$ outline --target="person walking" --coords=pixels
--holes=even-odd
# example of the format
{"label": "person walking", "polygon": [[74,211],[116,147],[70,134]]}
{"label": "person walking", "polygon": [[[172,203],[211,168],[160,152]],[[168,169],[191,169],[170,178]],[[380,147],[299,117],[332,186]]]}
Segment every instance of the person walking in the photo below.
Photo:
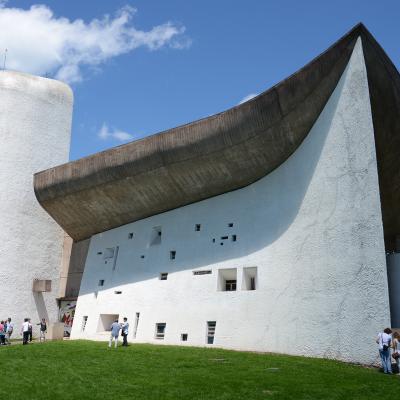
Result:
{"label": "person walking", "polygon": [[379,333],[376,342],[379,347],[379,354],[381,359],[383,370],[385,374],[392,374],[391,363],[390,347],[391,347],[392,338],[391,334],[392,332],[390,328],[385,328],[384,331]]}
{"label": "person walking", "polygon": [[121,334],[123,338],[123,342],[122,346],[128,346],[127,335],[128,337],[129,329],[129,324],[126,317],[123,318],[123,323],[121,329]]}
{"label": "person walking", "polygon": [[11,338],[13,331],[14,325],[11,321],[11,318],[8,318],[7,323],[6,334],[5,339],[7,344],[10,345],[11,345]]}
{"label": "person walking", "polygon": [[400,335],[398,332],[394,332],[392,336],[393,340],[392,346],[393,348],[393,352],[392,356],[395,360],[397,365],[397,374],[400,375]]}
{"label": "person walking", "polygon": [[116,319],[111,326],[111,334],[109,342],[109,348],[111,348],[113,339],[115,342],[115,348],[117,348],[118,343],[118,339],[120,328],[121,330],[121,326],[118,322],[118,319]]}
{"label": "person walking", "polygon": [[42,318],[41,322],[40,322],[35,325],[40,325],[40,336],[39,338],[40,342],[45,342],[45,336],[47,332],[47,326],[45,318]]}
{"label": "person walking", "polygon": [[30,326],[29,319],[27,318],[25,318],[21,328],[21,333],[23,337],[23,345],[27,345],[28,344],[29,336],[29,324]]}

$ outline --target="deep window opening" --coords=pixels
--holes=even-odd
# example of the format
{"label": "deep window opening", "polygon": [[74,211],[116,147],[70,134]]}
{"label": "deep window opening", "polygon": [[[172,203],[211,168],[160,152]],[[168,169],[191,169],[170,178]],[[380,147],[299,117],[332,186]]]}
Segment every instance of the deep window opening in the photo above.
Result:
{"label": "deep window opening", "polygon": [[236,268],[232,268],[230,269],[219,269],[218,272],[218,290],[221,291],[236,291],[237,289],[237,270]]}
{"label": "deep window opening", "polygon": [[88,318],[88,316],[83,316],[81,330],[83,333],[85,330]]}
{"label": "deep window opening", "polygon": [[104,279],[100,279],[98,283],[98,286],[104,286],[104,285],[105,280]]}
{"label": "deep window opening", "polygon": [[242,269],[244,270],[243,271],[242,290],[256,290],[257,288],[257,267],[246,267]]}
{"label": "deep window opening", "polygon": [[237,241],[237,235],[232,235],[232,241],[235,242]]}
{"label": "deep window opening", "polygon": [[212,272],[212,270],[201,270],[199,271],[193,271],[193,275],[202,275],[211,274]]}
{"label": "deep window opening", "polygon": [[176,251],[174,250],[172,251],[170,251],[170,258],[171,260],[175,260],[176,256]]}
{"label": "deep window opening", "polygon": [[166,272],[162,272],[164,273],[160,273],[160,280],[167,280],[168,278],[168,273]]}
{"label": "deep window opening", "polygon": [[162,233],[162,229],[161,226],[156,226],[158,227],[153,227],[151,235],[150,244],[152,246],[161,244]]}
{"label": "deep window opening", "polygon": [[128,239],[133,239],[133,233],[129,233],[128,235]]}
{"label": "deep window opening", "polygon": [[229,223],[228,226],[229,227],[233,227],[233,223]]}
{"label": "deep window opening", "polygon": [[201,229],[201,224],[196,224],[195,227],[195,231],[200,231]]}
{"label": "deep window opening", "polygon": [[136,338],[137,334],[138,326],[139,322],[140,314],[139,312],[136,312],[135,319],[134,327],[133,332],[133,338]]}
{"label": "deep window opening", "polygon": [[188,334],[187,333],[183,333],[182,335],[181,333],[181,341],[187,341],[188,339]]}
{"label": "deep window opening", "polygon": [[97,330],[97,332],[107,332],[111,331],[111,326],[113,322],[119,319],[119,314],[100,314],[99,316],[99,320]]}
{"label": "deep window opening", "polygon": [[118,291],[114,291],[114,294],[118,294],[118,295],[123,293],[121,292],[123,291],[116,290]]}
{"label": "deep window opening", "polygon": [[166,324],[167,323],[156,323],[156,326],[155,339],[163,340],[165,336]]}
{"label": "deep window opening", "polygon": [[214,342],[215,333],[216,327],[216,321],[208,321],[207,324],[207,344],[213,344]]}

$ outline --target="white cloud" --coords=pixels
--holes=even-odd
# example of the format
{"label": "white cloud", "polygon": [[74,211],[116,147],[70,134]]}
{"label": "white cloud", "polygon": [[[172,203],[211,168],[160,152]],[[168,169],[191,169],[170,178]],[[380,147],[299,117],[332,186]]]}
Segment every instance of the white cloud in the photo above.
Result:
{"label": "white cloud", "polygon": [[180,49],[190,46],[190,39],[184,35],[185,27],[168,22],[155,26],[147,31],[136,29],[132,22],[136,9],[126,6],[118,11],[115,16],[105,15],[99,19],[94,19],[88,22],[78,19],[73,21],[62,17],[56,17],[48,6],[42,5],[33,5],[30,9],[12,8],[6,6],[6,1],[0,0],[0,52],[7,48],[7,69],[21,71],[40,75],[49,74],[56,78],[70,83],[82,80],[85,69],[98,67],[108,60],[119,55],[131,52],[139,47],[145,47],[152,51],[167,46],[174,49]]}
{"label": "white cloud", "polygon": [[128,141],[133,139],[134,137],[133,135],[123,131],[116,129],[109,129],[109,128],[106,123],[103,123],[103,124],[97,135],[100,139],[105,140],[112,139],[123,142],[124,141]]}
{"label": "white cloud", "polygon": [[241,104],[250,100],[258,95],[258,93],[253,93],[249,94],[242,99],[238,104]]}

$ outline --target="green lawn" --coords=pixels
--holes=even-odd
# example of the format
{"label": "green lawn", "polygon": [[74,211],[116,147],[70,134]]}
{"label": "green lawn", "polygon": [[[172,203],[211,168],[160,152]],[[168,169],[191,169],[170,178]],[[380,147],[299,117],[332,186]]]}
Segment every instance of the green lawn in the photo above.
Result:
{"label": "green lawn", "polygon": [[82,341],[66,341],[24,346],[20,344],[0,348],[2,364],[0,375],[0,395],[5,399],[17,400],[76,399],[122,400],[127,399],[230,399],[367,399],[399,398],[400,377],[381,374],[375,369],[369,369],[328,360],[265,354],[247,353],[223,350],[186,347],[142,345],[132,345],[128,348],[108,349],[106,343]]}

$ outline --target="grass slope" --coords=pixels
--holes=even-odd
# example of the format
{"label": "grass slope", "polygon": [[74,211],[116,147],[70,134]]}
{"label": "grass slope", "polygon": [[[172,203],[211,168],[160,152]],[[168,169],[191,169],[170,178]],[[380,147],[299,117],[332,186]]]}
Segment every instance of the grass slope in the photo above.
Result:
{"label": "grass slope", "polygon": [[82,341],[66,341],[24,346],[17,344],[7,347],[1,347],[0,396],[5,399],[21,400],[74,399],[114,399],[119,400],[150,399],[274,399],[367,399],[398,398],[400,387],[400,377],[383,375],[374,369],[368,369],[328,360],[237,352],[218,349],[144,345],[133,345],[127,348],[108,349],[105,343]]}

